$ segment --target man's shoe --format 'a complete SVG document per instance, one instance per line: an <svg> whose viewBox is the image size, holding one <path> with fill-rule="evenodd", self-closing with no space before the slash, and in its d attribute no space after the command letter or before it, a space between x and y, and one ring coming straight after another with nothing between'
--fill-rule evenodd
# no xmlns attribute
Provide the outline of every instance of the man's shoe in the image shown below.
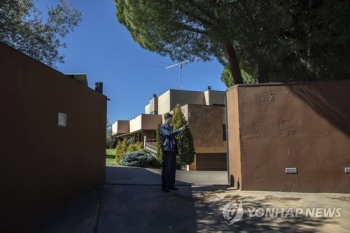
<svg viewBox="0 0 350 233"><path fill-rule="evenodd" d="M165 192L170 192L169 188L164 188L163 186L162 190Z"/></svg>
<svg viewBox="0 0 350 233"><path fill-rule="evenodd" d="M169 187L169 189L176 190L178 190L178 188L174 186L175 187Z"/></svg>

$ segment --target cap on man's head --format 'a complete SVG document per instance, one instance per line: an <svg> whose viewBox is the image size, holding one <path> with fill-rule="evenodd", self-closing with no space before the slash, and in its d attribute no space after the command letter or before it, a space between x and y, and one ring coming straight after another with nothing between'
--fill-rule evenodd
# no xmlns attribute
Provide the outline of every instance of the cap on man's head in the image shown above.
<svg viewBox="0 0 350 233"><path fill-rule="evenodd" d="M164 116L164 118L165 120L172 117L172 114L168 113L167 112Z"/></svg>

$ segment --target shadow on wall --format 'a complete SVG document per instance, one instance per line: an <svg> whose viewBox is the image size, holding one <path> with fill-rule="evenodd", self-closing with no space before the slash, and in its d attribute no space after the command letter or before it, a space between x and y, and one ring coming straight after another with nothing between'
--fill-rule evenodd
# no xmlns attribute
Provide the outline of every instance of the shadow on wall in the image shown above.
<svg viewBox="0 0 350 233"><path fill-rule="evenodd" d="M350 81L335 81L330 82L307 83L300 85L291 85L287 87L302 100L308 104L316 113L326 120L332 125L338 129L349 137L350 137L350 102L349 104L350 96Z"/></svg>
<svg viewBox="0 0 350 233"><path fill-rule="evenodd" d="M240 189L240 184L239 177L236 182L236 186L235 185L235 179L233 175L231 173L230 178L230 186L232 187L237 187L235 188Z"/></svg>

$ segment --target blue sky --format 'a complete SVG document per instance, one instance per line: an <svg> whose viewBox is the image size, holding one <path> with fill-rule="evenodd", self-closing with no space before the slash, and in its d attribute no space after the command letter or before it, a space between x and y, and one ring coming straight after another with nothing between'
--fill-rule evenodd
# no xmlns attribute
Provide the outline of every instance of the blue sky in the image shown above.
<svg viewBox="0 0 350 233"><path fill-rule="evenodd" d="M67 0L77 9L83 13L82 20L74 31L61 40L67 44L67 48L60 49L60 53L65 55L65 64L57 64L57 70L63 73L83 73L87 74L89 85L93 89L96 82L104 82L104 94L112 101L108 101L107 116L110 123L120 120L129 120L145 112L144 108L148 103L153 94L160 95L169 89L179 89L179 67L168 69L164 68L178 62L144 49L134 42L126 28L117 22L114 0ZM197 61L183 65L182 72L182 84L183 90L205 91L209 85L214 90L226 90L225 86L220 80L223 66L215 60L208 62ZM47 6L55 6L60 0L35 0L35 5L44 12Z"/></svg>

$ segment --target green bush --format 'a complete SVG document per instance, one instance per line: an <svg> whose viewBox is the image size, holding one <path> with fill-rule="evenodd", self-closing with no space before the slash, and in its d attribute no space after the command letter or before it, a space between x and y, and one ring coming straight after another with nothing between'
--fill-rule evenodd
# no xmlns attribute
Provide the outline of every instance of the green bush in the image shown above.
<svg viewBox="0 0 350 233"><path fill-rule="evenodd" d="M129 146L127 140L125 139L122 141L118 141L118 143L116 149L116 157L115 155L116 163L119 164L121 159L124 155L127 150L128 146Z"/></svg>
<svg viewBox="0 0 350 233"><path fill-rule="evenodd" d="M126 166L141 167L147 167L152 165L152 163L155 159L153 156L143 151L134 151L132 152L128 152L122 157L120 161L120 165Z"/></svg>
<svg viewBox="0 0 350 233"><path fill-rule="evenodd" d="M140 151L144 151L143 143L141 142L137 142L133 144L129 144L127 148L127 152Z"/></svg>
<svg viewBox="0 0 350 233"><path fill-rule="evenodd" d="M116 153L115 160L116 158L116 163L121 165L120 162L121 158L128 152L141 151L145 152L145 150L142 142L138 142L131 144L130 145L131 140L127 140L126 137L123 141L119 141L116 148Z"/></svg>
<svg viewBox="0 0 350 233"><path fill-rule="evenodd" d="M156 159L155 157L153 161L152 159L151 166L157 168L163 167L162 166L162 159L160 159L156 157Z"/></svg>

